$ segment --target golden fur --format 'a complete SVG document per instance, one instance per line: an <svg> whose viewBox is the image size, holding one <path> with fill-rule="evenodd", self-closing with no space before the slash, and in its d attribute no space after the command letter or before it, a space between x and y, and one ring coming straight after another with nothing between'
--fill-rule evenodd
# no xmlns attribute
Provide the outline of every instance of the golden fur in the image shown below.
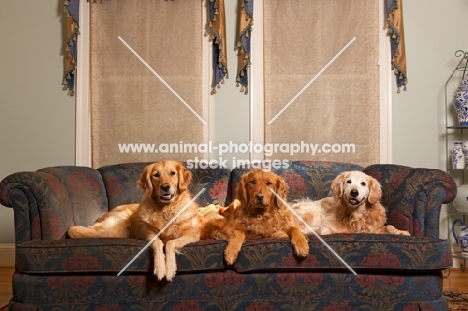
<svg viewBox="0 0 468 311"><path fill-rule="evenodd" d="M268 188L272 189L285 200L288 188L283 179L274 173L257 169L249 172L243 175L237 189L237 199L223 211L219 212L225 217L215 219L207 223L202 233L202 238L215 238L229 241L223 254L226 261L230 266L234 263L238 255L245 240L254 239L267 238L290 239L294 249L294 253L299 256L306 257L309 251L309 246L306 238L300 231L298 227L295 223L291 212Z"/></svg>
<svg viewBox="0 0 468 311"><path fill-rule="evenodd" d="M68 235L73 238L100 237L130 237L150 241L191 201L191 195L187 188L191 180L191 172L184 167L182 163L173 161L162 161L146 166L137 184L146 192L140 204L133 204L120 206L103 215L91 226L87 227L77 226L71 227L68 231ZM189 207L167 227L151 245L154 256L154 273L160 281L165 277L168 281L172 280L176 273L176 262L175 255L178 249L189 243L198 241L200 237L200 227L202 223L198 214L198 205L192 202Z"/></svg>
<svg viewBox="0 0 468 311"><path fill-rule="evenodd" d="M68 236L72 238L85 238L108 237L119 237L121 238L130 237L131 228L130 221L130 217L135 213L138 208L139 204L129 204L116 207L110 211L103 214L97 219L93 225L87 227L81 226L73 226L68 229Z"/></svg>
<svg viewBox="0 0 468 311"><path fill-rule="evenodd" d="M316 201L310 201L306 200L296 203L292 207L313 230L318 234L324 235L335 233L388 233L398 235L410 235L408 231L399 230L390 225L385 225L387 220L386 214L386 210L380 203L382 192L380 183L374 178L359 171L348 171L340 174L334 179L331 185L332 196ZM301 222L298 223L303 233L309 235L313 233Z"/></svg>

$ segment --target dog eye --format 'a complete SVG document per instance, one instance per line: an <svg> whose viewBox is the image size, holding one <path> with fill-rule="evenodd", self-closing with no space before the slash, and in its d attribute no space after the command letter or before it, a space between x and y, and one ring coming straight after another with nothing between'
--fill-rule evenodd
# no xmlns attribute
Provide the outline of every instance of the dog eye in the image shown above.
<svg viewBox="0 0 468 311"><path fill-rule="evenodd" d="M267 181L266 184L267 186L271 186L273 183L271 181Z"/></svg>
<svg viewBox="0 0 468 311"><path fill-rule="evenodd" d="M249 183L253 185L256 183L255 180L250 180Z"/></svg>
<svg viewBox="0 0 468 311"><path fill-rule="evenodd" d="M157 178L161 177L160 176L160 173L159 172L155 172L153 176Z"/></svg>
<svg viewBox="0 0 468 311"><path fill-rule="evenodd" d="M362 186L366 186L366 182L361 182L361 184Z"/></svg>
<svg viewBox="0 0 468 311"><path fill-rule="evenodd" d="M177 173L175 171L171 171L170 174L172 176L173 176Z"/></svg>
<svg viewBox="0 0 468 311"><path fill-rule="evenodd" d="M346 183L351 184L352 182L350 179L346 181Z"/></svg>

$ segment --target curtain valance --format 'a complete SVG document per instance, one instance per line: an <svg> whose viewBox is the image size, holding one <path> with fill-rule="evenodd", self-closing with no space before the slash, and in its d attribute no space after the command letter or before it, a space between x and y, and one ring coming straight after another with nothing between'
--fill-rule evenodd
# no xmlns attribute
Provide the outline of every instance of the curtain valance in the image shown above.
<svg viewBox="0 0 468 311"><path fill-rule="evenodd" d="M213 72L212 89L212 94L216 93L216 87L220 87L220 84L224 83L224 78L228 78L226 39L226 22L224 6L224 0L209 0L209 30L213 44L213 61L212 68ZM396 83L399 91L402 86L405 91L407 83L406 58L404 35L402 0L386 0L386 8L387 24L390 34L392 65L396 78ZM75 91L75 82L77 51L77 37L79 33L79 6L80 0L64 0L64 6L66 15L66 29L67 39L64 54L64 62L63 89L67 91L69 95L73 96ZM250 41L253 23L254 0L240 0L238 19L239 26L237 39L238 55L238 62L236 78L237 85L241 87L241 91L247 94L248 90L248 71L250 63Z"/></svg>

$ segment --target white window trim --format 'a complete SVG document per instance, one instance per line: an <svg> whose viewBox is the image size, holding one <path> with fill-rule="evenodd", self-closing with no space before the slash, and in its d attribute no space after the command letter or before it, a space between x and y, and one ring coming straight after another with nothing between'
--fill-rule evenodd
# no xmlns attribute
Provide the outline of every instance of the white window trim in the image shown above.
<svg viewBox="0 0 468 311"><path fill-rule="evenodd" d="M78 39L78 49L76 91L76 106L75 163L79 166L92 166L91 143L91 120L89 99L90 95L90 66L89 1L80 1L80 35ZM392 80L390 45L387 31L385 27L384 0L381 0L379 4L380 15L379 20L381 27L379 34L380 107L380 163L392 163ZM250 111L250 140L255 143L264 144L264 100L263 61L253 61L250 68L250 100L251 104ZM203 93L204 120L211 120L210 104L211 58L211 42L204 40L203 47L203 79L202 83ZM256 0L254 12L255 28L252 34L251 59L263 59L263 40L255 40L263 37L263 6L264 0ZM214 123L210 121L204 128L204 141L209 142L213 134L214 129L209 125ZM205 26L207 19L206 10L203 10L203 23ZM202 36L205 37L205 27L202 27ZM250 159L259 159L254 153Z"/></svg>
<svg viewBox="0 0 468 311"><path fill-rule="evenodd" d="M380 163L384 163L391 164L392 163L392 79L394 79L394 75L391 69L391 59L390 40L387 28L386 29L385 2L386 1L382 0L379 3L379 23L380 27L379 36L379 69L380 73L379 77L380 81Z"/></svg>
<svg viewBox="0 0 468 311"><path fill-rule="evenodd" d="M90 3L87 1L80 1L80 12L79 16L80 34L77 41L78 47L76 81L76 95L75 146L75 164L78 166L83 166L92 167L91 140L91 132L90 95L90 22L89 18L90 14L89 7Z"/></svg>

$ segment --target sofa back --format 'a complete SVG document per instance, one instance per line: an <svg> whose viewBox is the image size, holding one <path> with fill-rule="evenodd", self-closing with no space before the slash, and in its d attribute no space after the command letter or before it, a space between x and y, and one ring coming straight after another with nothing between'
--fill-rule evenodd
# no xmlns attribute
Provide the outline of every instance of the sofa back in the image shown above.
<svg viewBox="0 0 468 311"><path fill-rule="evenodd" d="M50 167L33 172L18 172L4 178L0 185L0 203L5 206L14 208L16 243L21 243L32 240L54 240L66 238L67 229L73 225L90 225L104 212L123 204L139 203L143 196L143 190L136 185L147 163L128 163L107 166L97 169L85 167L69 166ZM364 169L359 165L347 163L312 161L296 161L288 163L288 167L272 170L283 177L289 186L288 202L305 198L316 200L330 195L330 186L335 177L343 171L361 170L377 179L383 187L382 204L388 208L388 223L402 230L408 230L412 235L436 238L439 234L440 210L443 204L450 203L455 197L457 188L453 178L446 172L436 169L423 169L387 164L379 164L370 166ZM237 187L243 174L252 169L247 167L232 169L191 169L192 175L191 192L194 196L203 188L207 189L196 200L201 207L211 204L227 205L235 198Z"/></svg>

